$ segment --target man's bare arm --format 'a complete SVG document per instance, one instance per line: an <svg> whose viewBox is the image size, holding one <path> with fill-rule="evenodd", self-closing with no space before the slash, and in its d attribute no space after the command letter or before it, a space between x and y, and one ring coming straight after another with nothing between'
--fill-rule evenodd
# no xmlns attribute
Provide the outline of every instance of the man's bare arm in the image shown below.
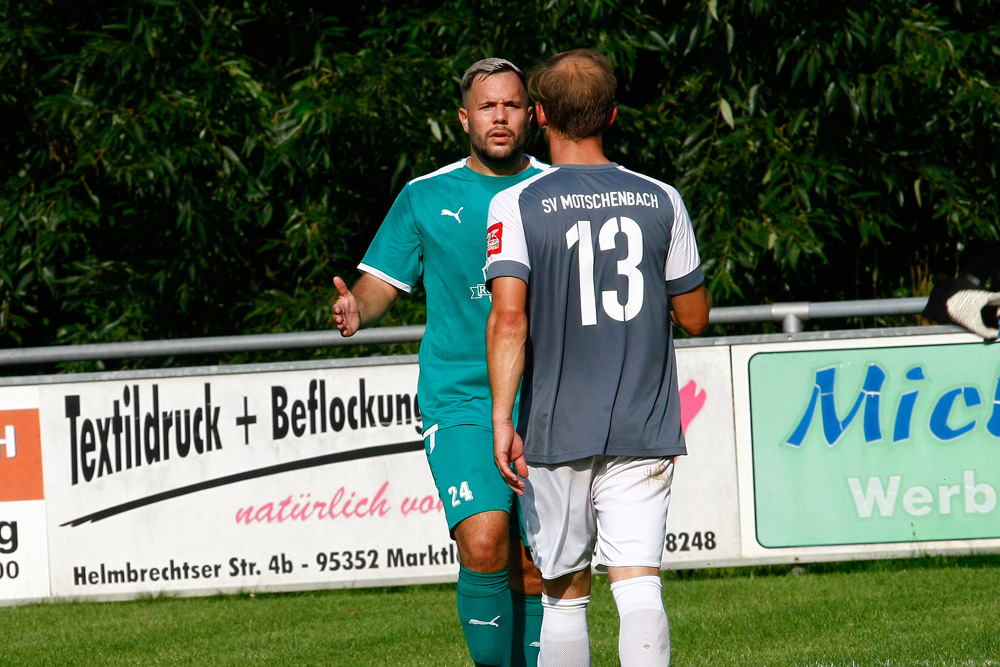
<svg viewBox="0 0 1000 667"><path fill-rule="evenodd" d="M528 473L523 454L523 443L514 429L512 417L513 408L524 368L526 343L528 331L526 310L527 286L520 278L502 277L492 280L492 304L486 332L487 358L493 404L494 452L496 464L505 482L517 493L522 494L525 483L517 476L526 477ZM511 463L515 464L516 474L510 468Z"/></svg>
<svg viewBox="0 0 1000 667"><path fill-rule="evenodd" d="M675 324L691 335L700 335L708 325L709 313L712 303L710 295L703 284L693 290L682 294L671 296L671 315Z"/></svg>
<svg viewBox="0 0 1000 667"><path fill-rule="evenodd" d="M397 297L399 292L396 287L371 274L363 273L361 278L355 284L352 290L348 290L346 284L339 276L334 278L334 284L340 294L332 308L337 328L345 338L351 336L360 329L374 325L383 317Z"/></svg>

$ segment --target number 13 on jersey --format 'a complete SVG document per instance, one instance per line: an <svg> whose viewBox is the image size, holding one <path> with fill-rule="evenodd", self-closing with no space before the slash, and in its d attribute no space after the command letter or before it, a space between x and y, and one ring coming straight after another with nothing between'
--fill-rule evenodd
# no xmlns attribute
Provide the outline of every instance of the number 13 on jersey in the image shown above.
<svg viewBox="0 0 1000 667"><path fill-rule="evenodd" d="M626 236L627 255L617 262L617 272L627 279L626 302L622 304L617 290L605 290L601 292L602 304L605 313L614 320L622 322L633 319L643 309L644 279L639 267L643 254L643 243L642 230L633 219L623 216L607 220L601 227L598 236L598 249L603 252L616 250L617 236L620 232ZM578 254L581 321L583 326L597 325L597 288L594 277L595 251L591 230L591 221L583 220L578 222L566 232L567 249L571 249L576 245Z"/></svg>

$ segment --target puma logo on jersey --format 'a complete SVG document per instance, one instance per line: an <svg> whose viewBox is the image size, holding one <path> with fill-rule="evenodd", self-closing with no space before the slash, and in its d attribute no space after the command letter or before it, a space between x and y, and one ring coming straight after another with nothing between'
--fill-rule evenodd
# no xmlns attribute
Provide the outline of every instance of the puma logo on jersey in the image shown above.
<svg viewBox="0 0 1000 667"><path fill-rule="evenodd" d="M462 221L459 216L461 212L464 208L464 205L458 209L458 211L454 213L447 209L441 209L441 215L446 215L454 217L460 225Z"/></svg>
<svg viewBox="0 0 1000 667"><path fill-rule="evenodd" d="M475 619L470 619L468 623L471 625L492 626L500 628L496 621L500 618L500 614L491 621L483 621Z"/></svg>

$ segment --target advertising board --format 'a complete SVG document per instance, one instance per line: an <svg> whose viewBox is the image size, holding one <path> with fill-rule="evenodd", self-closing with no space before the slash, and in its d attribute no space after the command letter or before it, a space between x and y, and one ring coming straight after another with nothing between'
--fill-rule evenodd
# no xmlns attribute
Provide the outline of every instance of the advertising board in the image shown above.
<svg viewBox="0 0 1000 667"><path fill-rule="evenodd" d="M745 557L771 556L794 551L799 558L831 557L847 553L856 558L891 554L968 553L974 540L981 549L1000 545L1000 510L996 501L1000 480L1000 348L965 335L940 337L918 336L861 341L851 340L752 346L733 348L734 384L747 400L741 414L739 458Z"/></svg>
<svg viewBox="0 0 1000 667"><path fill-rule="evenodd" d="M455 581L459 558L424 456L415 357L388 357L318 362L11 378L0 380L0 604L49 599L124 599L153 594L187 595L409 584ZM676 462L662 563L673 569L1000 551L1000 348L965 334L902 335L681 342L677 352L682 421L689 452ZM463 502L460 493L444 502Z"/></svg>
<svg viewBox="0 0 1000 667"><path fill-rule="evenodd" d="M47 537L44 507L42 452L37 392L33 387L21 388L0 388L0 600L39 599L49 596L49 577Z"/></svg>
<svg viewBox="0 0 1000 667"><path fill-rule="evenodd" d="M146 594L194 594L408 584L455 580L459 556L445 524L443 505L430 476L423 449L415 360L410 357L267 367L221 367L47 377L47 382L0 388L0 505L0 562L10 570L0 581L0 602L39 599L120 599ZM676 478L680 499L675 501L664 559L670 567L737 558L740 539L735 504L702 501L723 498L711 485L735 475L731 416L709 419L707 413L731 405L726 351L692 351L685 372L685 414L691 451Z"/></svg>

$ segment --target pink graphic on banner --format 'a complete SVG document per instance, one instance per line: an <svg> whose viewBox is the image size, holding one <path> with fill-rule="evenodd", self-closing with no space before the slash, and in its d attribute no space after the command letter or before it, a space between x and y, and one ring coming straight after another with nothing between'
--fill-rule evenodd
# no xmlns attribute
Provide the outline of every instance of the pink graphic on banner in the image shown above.
<svg viewBox="0 0 1000 667"><path fill-rule="evenodd" d="M682 430L685 434L689 424L701 410L706 400L707 396L705 390L698 388L694 380L690 380L679 392L681 408L681 424Z"/></svg>

